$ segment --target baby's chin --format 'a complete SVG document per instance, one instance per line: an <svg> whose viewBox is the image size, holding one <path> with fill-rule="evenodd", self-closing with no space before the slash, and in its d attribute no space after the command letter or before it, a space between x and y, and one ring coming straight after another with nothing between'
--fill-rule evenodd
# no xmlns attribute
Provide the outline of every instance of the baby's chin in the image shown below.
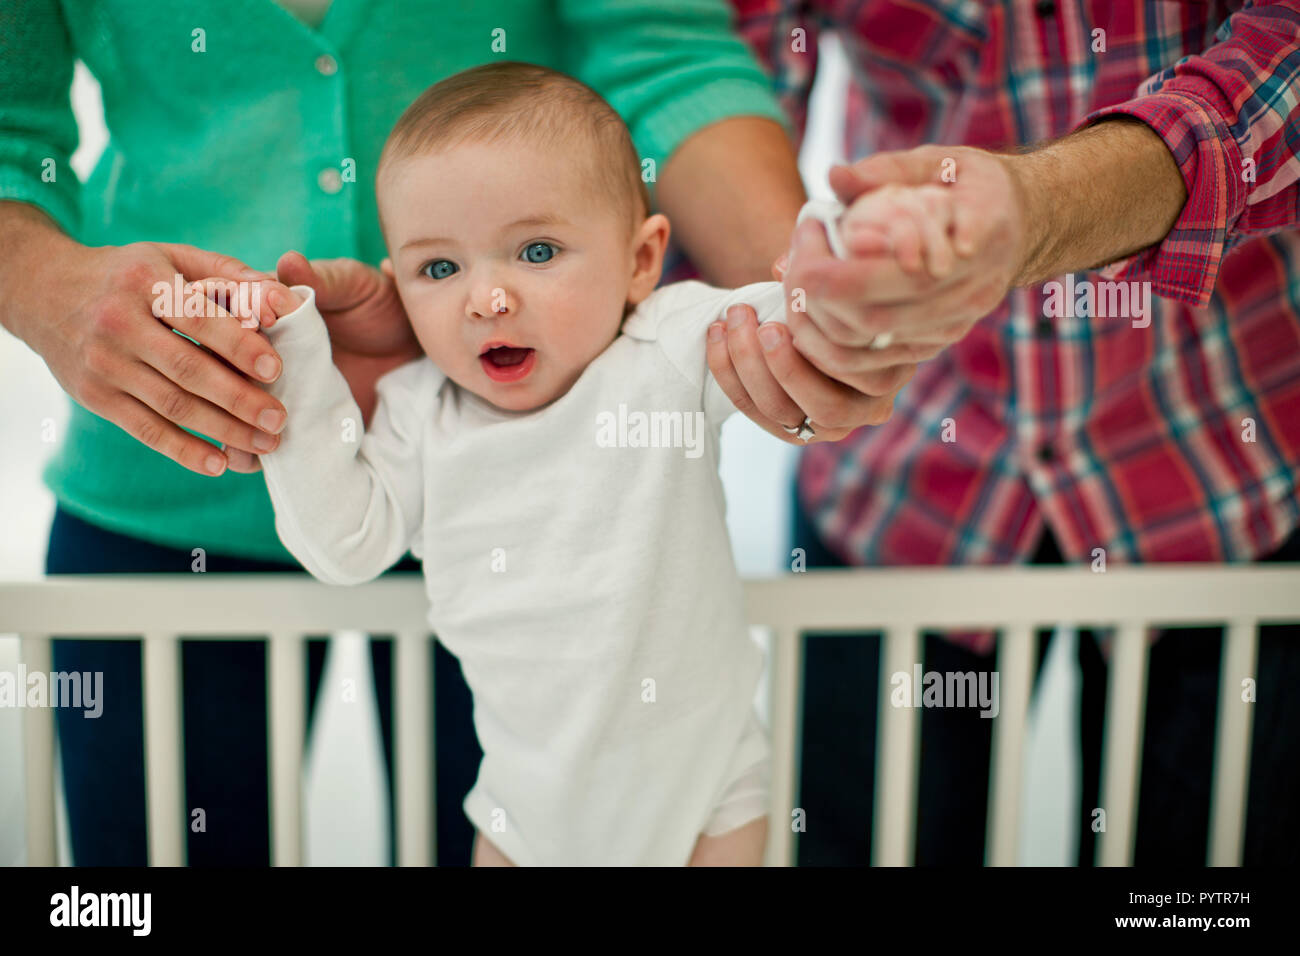
<svg viewBox="0 0 1300 956"><path fill-rule="evenodd" d="M483 401L503 411L521 413L538 410L550 404L560 397L567 389L562 390L537 381L523 382L507 386L497 383L476 381L470 384L460 382L456 383Z"/></svg>
<svg viewBox="0 0 1300 956"><path fill-rule="evenodd" d="M507 390L505 394L500 394L502 390L493 389L486 392L482 390L474 390L477 396L487 402L505 411L523 413L537 410L550 404L560 396L551 394L539 395L528 390Z"/></svg>

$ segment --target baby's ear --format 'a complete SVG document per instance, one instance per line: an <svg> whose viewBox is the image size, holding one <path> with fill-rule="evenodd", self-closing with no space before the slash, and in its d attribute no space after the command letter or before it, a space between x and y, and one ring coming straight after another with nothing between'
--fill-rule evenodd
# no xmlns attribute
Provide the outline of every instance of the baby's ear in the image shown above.
<svg viewBox="0 0 1300 956"><path fill-rule="evenodd" d="M380 265L380 269L383 274L391 280L395 282L395 273L392 265L391 258L385 258Z"/></svg>

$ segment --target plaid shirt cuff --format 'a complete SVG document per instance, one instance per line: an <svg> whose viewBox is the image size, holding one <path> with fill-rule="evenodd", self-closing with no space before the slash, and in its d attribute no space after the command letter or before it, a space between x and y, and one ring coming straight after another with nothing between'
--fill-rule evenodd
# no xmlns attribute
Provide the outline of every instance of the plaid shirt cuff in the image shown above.
<svg viewBox="0 0 1300 956"><path fill-rule="evenodd" d="M1229 226L1244 209L1245 195L1242 179L1242 156L1236 140L1221 116L1202 100L1184 90L1164 90L1090 113L1080 126L1087 126L1106 116L1126 115L1142 121L1163 139L1178 164L1189 197L1167 236L1159 243L1106 267L1100 273L1107 279L1150 280L1153 294L1198 306L1208 304L1224 253L1230 248Z"/></svg>

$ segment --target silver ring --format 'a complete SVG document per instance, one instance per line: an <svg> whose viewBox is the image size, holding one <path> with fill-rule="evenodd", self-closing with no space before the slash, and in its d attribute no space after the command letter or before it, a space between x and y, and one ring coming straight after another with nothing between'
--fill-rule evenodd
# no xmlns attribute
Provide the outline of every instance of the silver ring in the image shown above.
<svg viewBox="0 0 1300 956"><path fill-rule="evenodd" d="M790 427L781 426L786 433L791 434L797 434L801 441L806 443L815 436L815 432L810 423L810 419L806 414L800 426Z"/></svg>

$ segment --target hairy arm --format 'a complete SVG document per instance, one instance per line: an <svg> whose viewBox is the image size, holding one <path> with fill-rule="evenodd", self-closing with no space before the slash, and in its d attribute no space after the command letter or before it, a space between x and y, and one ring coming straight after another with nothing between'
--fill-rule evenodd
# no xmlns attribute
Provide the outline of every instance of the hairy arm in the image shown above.
<svg viewBox="0 0 1300 956"><path fill-rule="evenodd" d="M1062 273L1092 269L1114 262L1161 241L1168 234L1188 197L1178 166L1163 139L1142 121L1118 116L1086 128L1030 153L1006 157L1015 187L1020 191L1025 214L1026 236L1020 268L1012 283L1018 286L1034 285Z"/></svg>

